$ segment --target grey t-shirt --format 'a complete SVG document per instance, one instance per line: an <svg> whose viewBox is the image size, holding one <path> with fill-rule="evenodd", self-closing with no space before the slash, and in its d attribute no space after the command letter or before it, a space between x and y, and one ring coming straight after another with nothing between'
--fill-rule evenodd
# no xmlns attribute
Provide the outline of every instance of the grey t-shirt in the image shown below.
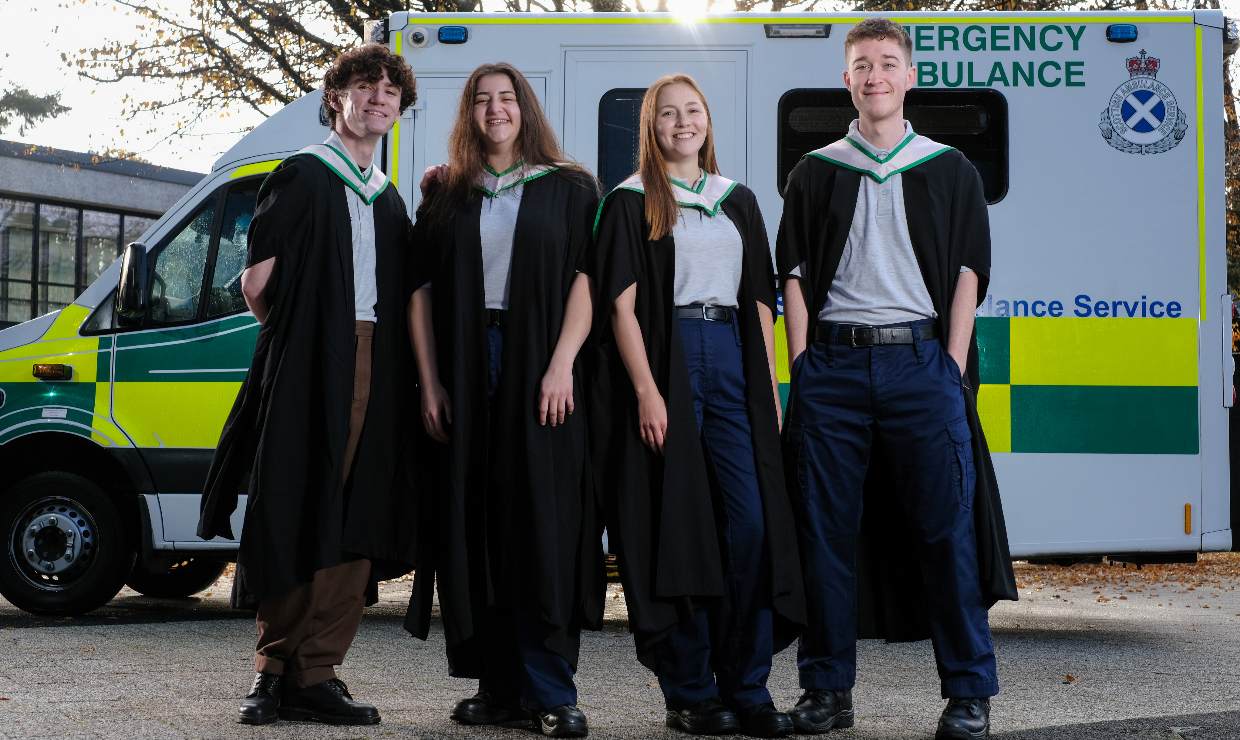
<svg viewBox="0 0 1240 740"><path fill-rule="evenodd" d="M509 292L511 260L515 227L523 193L524 184L519 184L502 191L492 197L482 197L479 228L482 256L485 305L488 309L507 309Z"/></svg>
<svg viewBox="0 0 1240 740"><path fill-rule="evenodd" d="M354 291L355 297L355 320L377 322L375 307L377 303L376 263L376 252L373 207L366 204L358 194L346 186L345 191L350 213L352 240Z"/></svg>
<svg viewBox="0 0 1240 740"><path fill-rule="evenodd" d="M673 227L672 233L675 249L674 305L705 304L736 307L741 275L743 244L739 233L731 219L721 211L713 218L697 208L681 207L679 217Z"/></svg>
<svg viewBox="0 0 1240 740"><path fill-rule="evenodd" d="M901 174L896 174L881 184L863 175L854 215L842 257L825 303L819 313L819 320L868 325L884 325L937 317L922 276L909 235ZM886 158L890 152L873 146L860 133L856 120L850 124L848 136L879 158ZM906 122L906 136L912 133L911 126Z"/></svg>

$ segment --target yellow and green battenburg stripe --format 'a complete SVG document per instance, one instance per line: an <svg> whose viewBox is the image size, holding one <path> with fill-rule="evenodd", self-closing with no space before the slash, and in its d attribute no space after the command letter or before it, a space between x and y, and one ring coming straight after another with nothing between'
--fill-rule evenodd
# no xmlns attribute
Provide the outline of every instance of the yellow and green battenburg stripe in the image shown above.
<svg viewBox="0 0 1240 740"><path fill-rule="evenodd" d="M39 341L0 352L0 384L5 392L5 403L0 409L0 445L30 433L49 432L67 433L91 439L103 446L129 446L126 436L111 420L110 366L112 336L80 336L77 329L90 313L88 308L71 304L63 309ZM37 380L32 376L33 366L37 363L65 364L72 368L71 380L63 382Z"/></svg>
<svg viewBox="0 0 1240 740"><path fill-rule="evenodd" d="M990 449L994 452L1104 454L1199 454L1197 319L1059 318L982 318L977 319L980 379L978 407ZM786 403L789 373L782 327L776 330L777 374Z"/></svg>
<svg viewBox="0 0 1240 740"><path fill-rule="evenodd" d="M257 325L250 315L233 316L203 324L106 336L79 336L78 329L90 312L85 306L68 305L39 341L0 353L0 383L7 397L0 411L0 444L30 433L53 431L86 437L105 447L129 447L131 437L136 446L213 447L236 392L246 375L257 334ZM62 363L74 368L70 381L40 381L31 375L34 363ZM113 421L113 402L124 412L125 433ZM176 424L167 424L170 411L177 415ZM115 351L115 373L112 360Z"/></svg>

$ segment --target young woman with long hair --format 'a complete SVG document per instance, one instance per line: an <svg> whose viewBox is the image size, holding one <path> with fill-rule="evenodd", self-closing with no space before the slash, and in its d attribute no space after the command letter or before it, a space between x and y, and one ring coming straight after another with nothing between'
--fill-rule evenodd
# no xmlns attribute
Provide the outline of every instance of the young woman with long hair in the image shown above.
<svg viewBox="0 0 1240 740"><path fill-rule="evenodd" d="M606 523L617 552L639 658L656 672L667 704L666 725L692 734L742 733L777 738L793 731L789 717L775 709L765 685L774 652L787 644L805 618L796 540L780 457L778 387L775 380L773 326L775 286L767 237L755 196L749 189L719 174L706 98L690 76L672 75L658 79L645 93L640 112L640 168L606 197L600 213L593 274L597 283L602 358L591 409L597 476L609 482Z"/></svg>
<svg viewBox="0 0 1240 740"><path fill-rule="evenodd" d="M430 451L440 463L434 529L425 533L407 627L425 639L436 575L452 675L479 679L477 694L458 703L450 715L462 724L484 725L534 721L544 734L560 737L585 736L588 727L574 687L580 628L601 622L602 564L587 458L585 420L577 402L582 385L577 356L591 329L592 311L590 280L578 270L589 246L598 197L596 180L579 166L568 163L529 83L513 66L503 63L480 66L467 80L450 140L448 161L419 210L414 244L426 245L416 261L409 323L419 374L423 423L431 440L448 448Z"/></svg>

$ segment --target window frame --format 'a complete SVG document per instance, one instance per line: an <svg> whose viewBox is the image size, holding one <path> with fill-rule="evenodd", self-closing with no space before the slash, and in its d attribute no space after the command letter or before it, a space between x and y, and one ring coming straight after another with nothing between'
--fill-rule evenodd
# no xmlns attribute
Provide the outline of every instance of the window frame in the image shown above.
<svg viewBox="0 0 1240 740"><path fill-rule="evenodd" d="M212 200L216 201L216 210L212 217L211 236L198 294L199 300L194 317L176 322L151 324L149 297L147 311L141 323L133 326L119 326L114 317L109 328L94 330L81 330L82 335L110 335L181 327L219 320L244 313L248 308L208 317L206 295L215 264L221 232L222 221L227 202L227 196L237 187L257 181L261 184L266 175L257 175L228 181L217 188L199 202L191 213L176 223L175 227L169 230L156 246L148 250L148 269L153 272L159 257L170 242L192 223L205 205ZM89 316L86 323L110 300L113 312L115 311L115 287Z"/></svg>
<svg viewBox="0 0 1240 740"><path fill-rule="evenodd" d="M38 308L41 302L46 302L46 292L43 288L48 285L70 287L63 283L44 283L39 278L42 262L40 251L41 228L39 224L44 206L64 207L76 210L78 227L76 233L73 295L75 299L94 282L84 280L84 259L85 243L83 233L84 210L112 214L119 216L116 237L119 258L125 246L124 239L126 218L130 217L157 220L161 214L157 213L84 203L61 199L38 196L0 189L0 198L32 205L31 252L31 276L27 283L30 289L30 316L18 322L0 321L0 329L21 324L39 317Z"/></svg>
<svg viewBox="0 0 1240 740"><path fill-rule="evenodd" d="M214 275L222 232L223 219L228 209L228 201L234 191L255 182L260 186L254 189L254 202L251 212L251 220L257 209L257 196L263 180L265 176L251 176L230 181L226 187L219 188L215 195L220 201L219 208L213 223L212 238L205 267L199 302L198 322L218 320L243 313L250 309L243 303L243 308L212 316L208 315L209 307L209 292Z"/></svg>

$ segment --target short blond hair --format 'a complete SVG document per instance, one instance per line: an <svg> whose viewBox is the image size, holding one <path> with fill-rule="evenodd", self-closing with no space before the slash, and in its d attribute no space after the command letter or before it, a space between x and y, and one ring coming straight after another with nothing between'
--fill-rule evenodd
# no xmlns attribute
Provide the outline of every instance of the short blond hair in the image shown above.
<svg viewBox="0 0 1240 740"><path fill-rule="evenodd" d="M905 53L906 61L911 62L912 52L912 43L911 38L903 26L885 18L872 18L863 21L851 29L846 36L844 46L846 61L851 47L857 43L866 40L876 40L891 39L899 43Z"/></svg>

